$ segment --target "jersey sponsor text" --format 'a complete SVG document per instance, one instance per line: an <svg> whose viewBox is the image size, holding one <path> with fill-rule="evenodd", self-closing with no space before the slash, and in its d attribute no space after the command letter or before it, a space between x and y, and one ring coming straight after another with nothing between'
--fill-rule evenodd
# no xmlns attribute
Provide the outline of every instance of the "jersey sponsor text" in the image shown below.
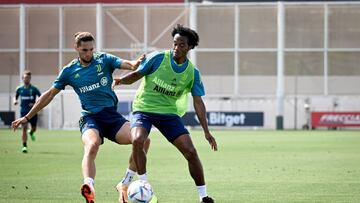
<svg viewBox="0 0 360 203"><path fill-rule="evenodd" d="M88 86L86 86L80 87L79 90L82 94L83 93L94 90L95 89L100 88L100 84L99 82Z"/></svg>

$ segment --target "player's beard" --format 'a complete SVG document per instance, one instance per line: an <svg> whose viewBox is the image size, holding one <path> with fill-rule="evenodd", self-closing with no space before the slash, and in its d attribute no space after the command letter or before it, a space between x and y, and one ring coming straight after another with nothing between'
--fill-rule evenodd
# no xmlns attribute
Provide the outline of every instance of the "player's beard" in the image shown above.
<svg viewBox="0 0 360 203"><path fill-rule="evenodd" d="M84 59L86 58L81 58L81 61L84 63L89 64L91 62L92 58L92 57L88 60Z"/></svg>

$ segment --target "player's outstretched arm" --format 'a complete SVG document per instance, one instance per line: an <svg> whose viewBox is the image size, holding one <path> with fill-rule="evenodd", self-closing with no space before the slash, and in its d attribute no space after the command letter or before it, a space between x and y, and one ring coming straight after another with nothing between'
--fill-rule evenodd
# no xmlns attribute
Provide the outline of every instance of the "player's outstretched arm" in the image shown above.
<svg viewBox="0 0 360 203"><path fill-rule="evenodd" d="M214 151L217 151L217 143L215 139L211 134L208 128L208 126L206 118L206 108L201 97L202 96L193 96L193 100L194 108L196 112L198 118L202 127L206 138Z"/></svg>
<svg viewBox="0 0 360 203"><path fill-rule="evenodd" d="M137 81L143 77L143 75L137 71L133 71L129 73L120 78L115 78L113 81L112 86L113 90L115 86L122 84L128 85L133 83Z"/></svg>
<svg viewBox="0 0 360 203"><path fill-rule="evenodd" d="M120 67L121 69L130 70L136 70L140 64L145 58L145 54L142 54L138 59L130 61L128 60L123 60L123 62L122 62Z"/></svg>
<svg viewBox="0 0 360 203"><path fill-rule="evenodd" d="M28 113L28 114L12 122L11 126L14 130L15 131L20 125L25 123L35 115L42 109L46 106L52 101L56 94L57 94L61 91L53 87L52 87L39 97L39 98Z"/></svg>

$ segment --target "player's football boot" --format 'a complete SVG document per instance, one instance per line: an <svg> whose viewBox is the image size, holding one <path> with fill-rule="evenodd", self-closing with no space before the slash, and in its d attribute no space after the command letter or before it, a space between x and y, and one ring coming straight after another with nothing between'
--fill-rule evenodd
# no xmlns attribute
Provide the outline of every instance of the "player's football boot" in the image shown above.
<svg viewBox="0 0 360 203"><path fill-rule="evenodd" d="M86 202L87 203L95 203L95 193L92 187L88 184L83 184L80 189L80 191L83 197L85 198Z"/></svg>
<svg viewBox="0 0 360 203"><path fill-rule="evenodd" d="M23 147L22 150L23 153L27 153L28 151L27 152L27 147Z"/></svg>
<svg viewBox="0 0 360 203"><path fill-rule="evenodd" d="M211 197L207 196L205 197L203 197L201 203L214 203L215 202Z"/></svg>
<svg viewBox="0 0 360 203"><path fill-rule="evenodd" d="M128 186L124 185L121 182L117 184L116 189L118 193L119 197L118 199L119 203L128 203L128 199L127 194Z"/></svg>
<svg viewBox="0 0 360 203"><path fill-rule="evenodd" d="M35 141L36 140L36 136L35 136L34 132L29 131L29 135L30 135L32 141Z"/></svg>

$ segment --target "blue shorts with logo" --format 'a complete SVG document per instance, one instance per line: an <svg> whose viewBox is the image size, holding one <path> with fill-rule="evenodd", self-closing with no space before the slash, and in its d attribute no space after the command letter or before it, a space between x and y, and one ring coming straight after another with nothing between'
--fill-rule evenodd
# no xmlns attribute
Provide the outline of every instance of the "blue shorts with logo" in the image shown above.
<svg viewBox="0 0 360 203"><path fill-rule="evenodd" d="M134 112L131 121L131 128L136 127L142 127L144 128L150 133L152 125L154 125L166 138L169 142L173 143L175 139L184 134L189 134L188 130L185 127L180 117L176 115L162 114L151 113L145 112Z"/></svg>
<svg viewBox="0 0 360 203"><path fill-rule="evenodd" d="M36 127L38 118L37 114L35 114L31 119L30 118L28 122L32 125L30 126L32 126ZM21 117L23 117L29 112L27 111L23 111L25 112L20 112Z"/></svg>
<svg viewBox="0 0 360 203"><path fill-rule="evenodd" d="M104 140L104 137L114 142L116 142L116 138L115 140L116 135L119 130L128 120L124 118L121 114L117 112L117 107L106 107L101 111L97 113L84 116L80 117L79 123L80 131L82 134L88 129L94 128L98 130L103 144Z"/></svg>

